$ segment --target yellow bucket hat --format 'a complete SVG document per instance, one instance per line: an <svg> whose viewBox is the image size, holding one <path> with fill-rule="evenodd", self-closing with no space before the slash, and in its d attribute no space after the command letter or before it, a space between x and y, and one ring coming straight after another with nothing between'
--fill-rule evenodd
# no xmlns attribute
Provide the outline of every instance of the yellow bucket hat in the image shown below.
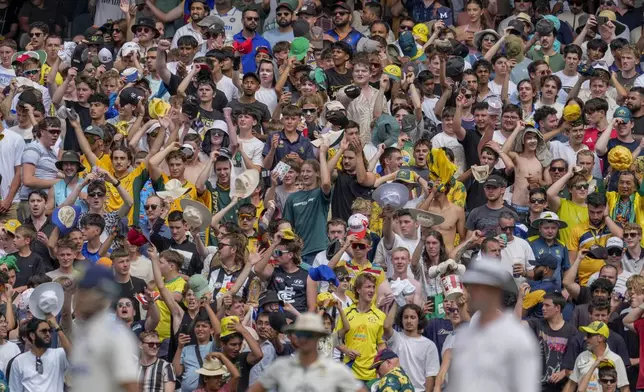
<svg viewBox="0 0 644 392"><path fill-rule="evenodd" d="M154 98L149 102L148 109L151 119L158 119L167 115L171 107L169 103L159 98Z"/></svg>

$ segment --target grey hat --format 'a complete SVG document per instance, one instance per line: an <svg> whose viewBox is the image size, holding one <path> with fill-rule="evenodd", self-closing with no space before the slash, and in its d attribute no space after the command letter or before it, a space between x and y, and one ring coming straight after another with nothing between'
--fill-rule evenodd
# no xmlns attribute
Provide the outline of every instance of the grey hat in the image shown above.
<svg viewBox="0 0 644 392"><path fill-rule="evenodd" d="M499 289L513 293L517 293L517 286L512 275L497 261L483 259L474 261L469 265L463 276L462 281L465 284L476 284L499 288Z"/></svg>
<svg viewBox="0 0 644 392"><path fill-rule="evenodd" d="M555 28L555 26L553 22L545 18L539 20L536 25L536 29L537 33L541 36L547 35L552 33Z"/></svg>
<svg viewBox="0 0 644 392"><path fill-rule="evenodd" d="M356 52L360 52L371 53L377 52L379 48L378 47L379 43L376 41L365 37L359 40L356 46Z"/></svg>
<svg viewBox="0 0 644 392"><path fill-rule="evenodd" d="M91 125L84 130L85 135L86 134L98 136L101 140L104 139L104 131L99 126Z"/></svg>
<svg viewBox="0 0 644 392"><path fill-rule="evenodd" d="M413 131L417 128L416 118L415 115L411 114L406 114L408 115L404 115L401 122L402 124L401 128L401 132L405 133L409 133Z"/></svg>
<svg viewBox="0 0 644 392"><path fill-rule="evenodd" d="M220 18L216 16L212 15L208 15L199 22L196 24L199 26L208 28L214 25L221 28L221 29L225 29L225 25L224 21Z"/></svg>

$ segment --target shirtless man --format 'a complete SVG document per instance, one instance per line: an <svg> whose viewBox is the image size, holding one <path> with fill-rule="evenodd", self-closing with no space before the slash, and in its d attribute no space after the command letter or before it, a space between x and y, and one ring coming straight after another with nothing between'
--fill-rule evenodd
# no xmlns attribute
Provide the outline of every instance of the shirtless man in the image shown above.
<svg viewBox="0 0 644 392"><path fill-rule="evenodd" d="M392 249L391 257L393 268L393 274L389 281L391 282L397 279L403 280L407 279L416 289L414 293L406 299L407 301L422 307L424 302L422 296L422 289L420 283L412 275L408 273L411 257L408 249L401 247Z"/></svg>
<svg viewBox="0 0 644 392"><path fill-rule="evenodd" d="M200 173L201 173L206 165L206 163L202 162L199 157L199 153L201 145L201 137L197 134L187 134L184 138L184 142L183 146L190 145L193 149L191 155L190 153L186 154L187 158L185 165L185 170L184 175L185 179L192 183L196 183ZM183 147L181 151L189 152L188 148Z"/></svg>
<svg viewBox="0 0 644 392"><path fill-rule="evenodd" d="M521 217L529 213L529 190L534 187L542 186L547 184L546 176L547 164L545 168L537 156L537 151L541 142L545 146L542 135L534 128L530 127L526 128L524 121L519 121L517 126L504 145L502 151L508 155L515 165L515 182L513 187L512 200L512 206L519 215ZM518 149L513 148L516 138L521 138L522 142Z"/></svg>
<svg viewBox="0 0 644 392"><path fill-rule="evenodd" d="M447 183L441 191L436 191L437 185L433 188L430 194L419 208L436 214L441 216L445 219L440 225L433 227L443 235L445 246L448 254L452 251L455 245L456 233L462 241L465 237L466 232L465 225L465 218L464 209L448 200L447 195L451 187Z"/></svg>

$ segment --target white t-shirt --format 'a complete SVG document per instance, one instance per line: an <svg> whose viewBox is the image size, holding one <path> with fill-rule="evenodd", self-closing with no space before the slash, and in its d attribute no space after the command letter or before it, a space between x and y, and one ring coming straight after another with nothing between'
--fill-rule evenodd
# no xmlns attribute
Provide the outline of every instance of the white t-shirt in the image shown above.
<svg viewBox="0 0 644 392"><path fill-rule="evenodd" d="M394 233L395 238L394 243L391 249L386 249L384 240L380 241L376 249L376 254L374 257L374 264L386 268L386 277L389 278L393 275L393 266L391 260L391 250L401 246L409 250L410 256L414 254L416 248L420 243L420 239L408 239ZM408 266L407 276L414 276L410 266Z"/></svg>
<svg viewBox="0 0 644 392"><path fill-rule="evenodd" d="M242 11L234 7L232 7L227 14L219 14L216 9L211 10L210 15L214 15L222 19L224 23L224 27L226 35L225 45L234 42L233 36L238 33L243 29L242 16Z"/></svg>
<svg viewBox="0 0 644 392"><path fill-rule="evenodd" d="M432 98L424 97L423 99L422 106L423 114L437 125L441 123L441 122L437 117L435 114L434 110L437 103L439 99L437 98Z"/></svg>
<svg viewBox="0 0 644 392"><path fill-rule="evenodd" d="M45 351L44 355L40 358L43 364L42 374L39 374L36 369L36 356L30 351L24 353L15 358L12 364L9 381L9 389L12 391L23 392L21 391L30 392L44 391L51 392L63 392L64 386L64 376L65 372L70 366L63 348L50 348Z"/></svg>
<svg viewBox="0 0 644 392"><path fill-rule="evenodd" d="M20 348L14 343L7 340L4 344L0 345L0 369L6 376L6 368L10 360L17 355L21 353Z"/></svg>
<svg viewBox="0 0 644 392"><path fill-rule="evenodd" d="M534 335L530 329L521 325L512 313L505 313L501 317L482 327L479 324L480 317L473 316L469 325L458 329L452 352L452 359L450 374L458 376L450 378L449 392L491 392L508 391L541 392L541 356L539 346Z"/></svg>
<svg viewBox="0 0 644 392"><path fill-rule="evenodd" d="M262 165L262 151L264 147L264 143L254 136L252 139L244 139L238 138L239 144L252 163L256 165ZM247 169L242 158L240 166L236 166L237 162L234 161L233 170L235 171L235 175L238 176L242 173Z"/></svg>
<svg viewBox="0 0 644 392"><path fill-rule="evenodd" d="M1 64L0 67L0 88L3 89L9 85L10 85L11 81L12 80L16 77L15 70L11 68L12 69L4 68Z"/></svg>
<svg viewBox="0 0 644 392"><path fill-rule="evenodd" d="M107 22L109 18L114 21L121 19L125 16L123 12L120 8L120 1L108 0L96 0L96 8L94 22L94 26L101 26ZM130 5L135 5L135 0L129 0Z"/></svg>
<svg viewBox="0 0 644 392"><path fill-rule="evenodd" d="M502 88L503 87L501 84L497 84L494 80L492 80L488 82L488 87L493 93L495 95L501 96ZM511 81L508 81L508 97L518 90L516 84Z"/></svg>
<svg viewBox="0 0 644 392"><path fill-rule="evenodd" d="M222 79L216 82L216 88L224 93L226 97L229 102L235 99L239 99L239 91L237 87L233 83L232 79L224 75L223 75Z"/></svg>
<svg viewBox="0 0 644 392"><path fill-rule="evenodd" d="M15 175L15 166L21 166L22 157L25 147L25 142L20 135L8 129L6 129L1 133L5 135L0 144L0 174L2 177L2 181L0 184L0 193L3 200L7 197L9 192L11 183ZM20 201L19 192L16 192L13 202L16 203Z"/></svg>
<svg viewBox="0 0 644 392"><path fill-rule="evenodd" d="M177 75L177 70L179 62L178 61L174 61L166 64L167 69L173 74ZM186 72L191 72L194 67L194 63L190 64L191 65L186 66Z"/></svg>
<svg viewBox="0 0 644 392"><path fill-rule="evenodd" d="M33 127L23 128L22 129L19 125L15 125L8 130L12 131L20 136L25 140L33 140L34 138L33 131Z"/></svg>
<svg viewBox="0 0 644 392"><path fill-rule="evenodd" d="M194 37L197 41L199 47L204 41L201 31L196 31L190 22L182 27L177 30L174 36L172 41L171 48L173 49L178 47L178 41L180 37L186 36L190 36Z"/></svg>
<svg viewBox="0 0 644 392"><path fill-rule="evenodd" d="M142 279L147 283L154 280L152 267L151 260L144 256L140 255L135 261L131 262L130 270L130 274L135 277Z"/></svg>
<svg viewBox="0 0 644 392"><path fill-rule="evenodd" d="M450 149L454 154L455 163L458 167L456 174L457 176L461 174L466 171L466 163L464 149L463 145L459 143L457 137L448 135L444 132L442 132L431 138L432 148L437 148L446 147Z"/></svg>
<svg viewBox="0 0 644 392"><path fill-rule="evenodd" d="M326 257L326 249L318 253L314 259L312 266L314 269L322 265L328 265L329 261ZM325 281L319 282L320 292L328 292L329 283ZM345 251L341 257L340 261L347 263L353 258L347 253Z"/></svg>
<svg viewBox="0 0 644 392"><path fill-rule="evenodd" d="M272 115L277 106L278 102L278 98L276 93L273 88L266 88L260 86L260 90L256 91L255 96L256 100L263 103L267 106L269 111Z"/></svg>
<svg viewBox="0 0 644 392"><path fill-rule="evenodd" d="M387 342L388 347L398 355L401 367L403 368L411 380L416 392L421 392L425 391L425 383L426 377L433 377L438 374L440 367L438 352L436 345L430 340L424 336L416 337L410 337L401 332L395 331L393 335Z"/></svg>
<svg viewBox="0 0 644 392"><path fill-rule="evenodd" d="M565 91L568 91L573 88L579 78L579 74L577 72L575 76L568 76L564 74L563 70L555 73L553 74L559 77L562 83L562 88L565 89L569 89Z"/></svg>
<svg viewBox="0 0 644 392"><path fill-rule="evenodd" d="M501 130L495 130L493 134L492 140L496 142L497 142L502 148L506 141L507 141L507 137L503 134ZM505 168L505 165L501 159L500 158L495 166L495 169L499 169L500 170Z"/></svg>
<svg viewBox="0 0 644 392"><path fill-rule="evenodd" d="M529 243L525 240L514 236L513 240L507 243L506 247L501 250L501 262L511 274L512 272L512 265L516 262L522 262L526 270L530 270L535 269L533 265L528 262L531 260L536 260L532 249Z"/></svg>

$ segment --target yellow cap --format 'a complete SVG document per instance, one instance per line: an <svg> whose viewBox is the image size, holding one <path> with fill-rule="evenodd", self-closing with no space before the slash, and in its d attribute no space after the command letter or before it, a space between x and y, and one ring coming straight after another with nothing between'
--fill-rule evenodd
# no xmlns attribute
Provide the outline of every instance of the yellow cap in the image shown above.
<svg viewBox="0 0 644 392"><path fill-rule="evenodd" d="M21 226L21 224L18 220L12 219L10 219L5 223L4 228L6 231L14 235L16 234L16 232L17 228Z"/></svg>
<svg viewBox="0 0 644 392"><path fill-rule="evenodd" d="M282 238L286 240L294 240L296 236L292 229L287 229L289 228L281 230Z"/></svg>
<svg viewBox="0 0 644 392"><path fill-rule="evenodd" d="M232 324L239 323L239 317L235 316L227 316L229 317L224 317L221 321L221 329L220 338L231 335L237 332Z"/></svg>
<svg viewBox="0 0 644 392"><path fill-rule="evenodd" d="M608 327L604 322L599 321L595 321L587 326L583 326L579 327L579 331L587 333L587 334L600 335L605 336L603 337L608 338L610 331Z"/></svg>
<svg viewBox="0 0 644 392"><path fill-rule="evenodd" d="M153 98L149 103L148 109L151 119L157 119L166 116L172 106L167 102L159 98Z"/></svg>
<svg viewBox="0 0 644 392"><path fill-rule="evenodd" d="M610 10L602 10L598 15L598 17L606 17L611 21L616 21L616 13Z"/></svg>
<svg viewBox="0 0 644 392"><path fill-rule="evenodd" d="M317 305L319 306L323 306L326 301L329 300L329 306L331 306L335 303L335 299L332 293L328 292L323 292L318 294L317 299Z"/></svg>
<svg viewBox="0 0 644 392"><path fill-rule="evenodd" d="M393 79L398 81L401 80L402 74L401 68L395 65L391 64L387 66L386 66L383 71L386 75Z"/></svg>
<svg viewBox="0 0 644 392"><path fill-rule="evenodd" d="M424 42L426 42L428 39L429 34L429 30L428 26L424 23L418 23L413 27L412 32L414 36Z"/></svg>

